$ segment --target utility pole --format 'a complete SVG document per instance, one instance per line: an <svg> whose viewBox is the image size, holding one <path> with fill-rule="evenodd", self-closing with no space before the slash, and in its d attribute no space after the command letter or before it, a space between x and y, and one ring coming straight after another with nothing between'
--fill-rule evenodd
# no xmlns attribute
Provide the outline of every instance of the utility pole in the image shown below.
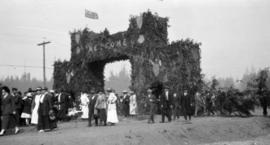
<svg viewBox="0 0 270 145"><path fill-rule="evenodd" d="M45 45L50 44L48 43L52 43L49 41L45 42L44 40L43 42L36 45L41 46L43 46L43 87L46 87L46 77L45 64Z"/></svg>

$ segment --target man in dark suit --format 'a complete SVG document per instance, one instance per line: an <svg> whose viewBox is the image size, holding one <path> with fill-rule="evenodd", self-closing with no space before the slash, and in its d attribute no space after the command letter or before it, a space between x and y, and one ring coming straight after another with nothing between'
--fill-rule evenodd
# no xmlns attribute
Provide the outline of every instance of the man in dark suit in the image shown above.
<svg viewBox="0 0 270 145"><path fill-rule="evenodd" d="M64 121L68 118L66 116L68 112L68 94L64 92L64 91L62 88L61 90L57 97L58 107L57 119L60 121Z"/></svg>
<svg viewBox="0 0 270 145"><path fill-rule="evenodd" d="M94 93L96 92L93 90L91 90L89 97L89 103L88 107L89 107L88 126L90 127L92 126L91 122L93 117L95 120L95 125L98 126L98 121L97 110L95 108L96 101L98 97L98 95Z"/></svg>
<svg viewBox="0 0 270 145"><path fill-rule="evenodd" d="M124 111L123 107L124 109L123 104L123 96L122 95L118 97L117 100L117 114L122 116L123 114L124 116Z"/></svg>
<svg viewBox="0 0 270 145"><path fill-rule="evenodd" d="M191 96L189 95L187 90L184 90L184 93L182 97L181 98L181 104L182 110L185 120L187 120L187 116L190 121L191 119L192 110L191 103Z"/></svg>
<svg viewBox="0 0 270 145"><path fill-rule="evenodd" d="M165 87L165 88L162 94L161 95L160 99L161 111L162 118L161 123L164 123L165 119L165 115L167 117L169 122L171 122L172 108L173 107L172 104L173 99L168 87Z"/></svg>
<svg viewBox="0 0 270 145"><path fill-rule="evenodd" d="M128 91L123 91L123 108L124 116L127 117L129 116L129 106L130 98L128 97L130 97L127 92Z"/></svg>
<svg viewBox="0 0 270 145"><path fill-rule="evenodd" d="M14 115L14 119L15 123L14 121L17 131L20 125L20 118L22 111L22 100L21 96L20 96L17 88L12 88L12 95L14 98L14 103L15 107L14 105L15 108L14 108L16 112Z"/></svg>

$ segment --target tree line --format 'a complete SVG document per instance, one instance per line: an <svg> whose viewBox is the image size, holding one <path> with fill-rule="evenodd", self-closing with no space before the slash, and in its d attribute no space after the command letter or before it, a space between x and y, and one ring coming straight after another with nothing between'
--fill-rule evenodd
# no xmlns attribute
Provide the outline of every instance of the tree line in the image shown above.
<svg viewBox="0 0 270 145"><path fill-rule="evenodd" d="M27 72L26 72L19 76L8 76L0 80L0 82L1 84L9 87L10 88L16 88L20 91L24 92L28 90L30 88L35 89L40 86L41 87L43 87L43 81L41 80L39 80L33 77L31 77L31 73ZM53 84L53 80L51 79L46 82L46 87L49 89L51 89Z"/></svg>

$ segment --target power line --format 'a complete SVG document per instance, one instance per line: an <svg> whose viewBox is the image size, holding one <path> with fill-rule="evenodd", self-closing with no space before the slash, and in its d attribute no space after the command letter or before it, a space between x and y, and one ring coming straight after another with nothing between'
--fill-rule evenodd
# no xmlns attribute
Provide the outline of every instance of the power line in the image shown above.
<svg viewBox="0 0 270 145"><path fill-rule="evenodd" d="M0 67L13 67L17 68L15 67L26 68L32 68L41 69L44 67L41 66L36 66L22 65L16 65L4 64L0 64ZM47 69L53 69L53 67L45 67Z"/></svg>

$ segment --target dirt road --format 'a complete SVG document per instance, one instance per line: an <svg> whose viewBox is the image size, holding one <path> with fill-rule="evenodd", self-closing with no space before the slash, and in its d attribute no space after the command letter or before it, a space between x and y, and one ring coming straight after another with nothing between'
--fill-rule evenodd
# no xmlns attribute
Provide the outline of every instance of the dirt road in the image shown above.
<svg viewBox="0 0 270 145"><path fill-rule="evenodd" d="M192 145L199 144L204 145L208 144L215 145L270 145L270 118L256 117L244 118L232 117L234 118L214 117L199 117L194 119L190 122L185 122L182 117L179 120L168 123L163 123L147 124L145 119L141 120L127 118L129 119L122 119L120 123L115 126L99 127L87 127L87 121L73 121L59 124L59 128L54 131L42 133L37 132L34 127L23 128L25 131L19 134L0 137L0 145ZM157 123L160 119L160 116L156 116Z"/></svg>

